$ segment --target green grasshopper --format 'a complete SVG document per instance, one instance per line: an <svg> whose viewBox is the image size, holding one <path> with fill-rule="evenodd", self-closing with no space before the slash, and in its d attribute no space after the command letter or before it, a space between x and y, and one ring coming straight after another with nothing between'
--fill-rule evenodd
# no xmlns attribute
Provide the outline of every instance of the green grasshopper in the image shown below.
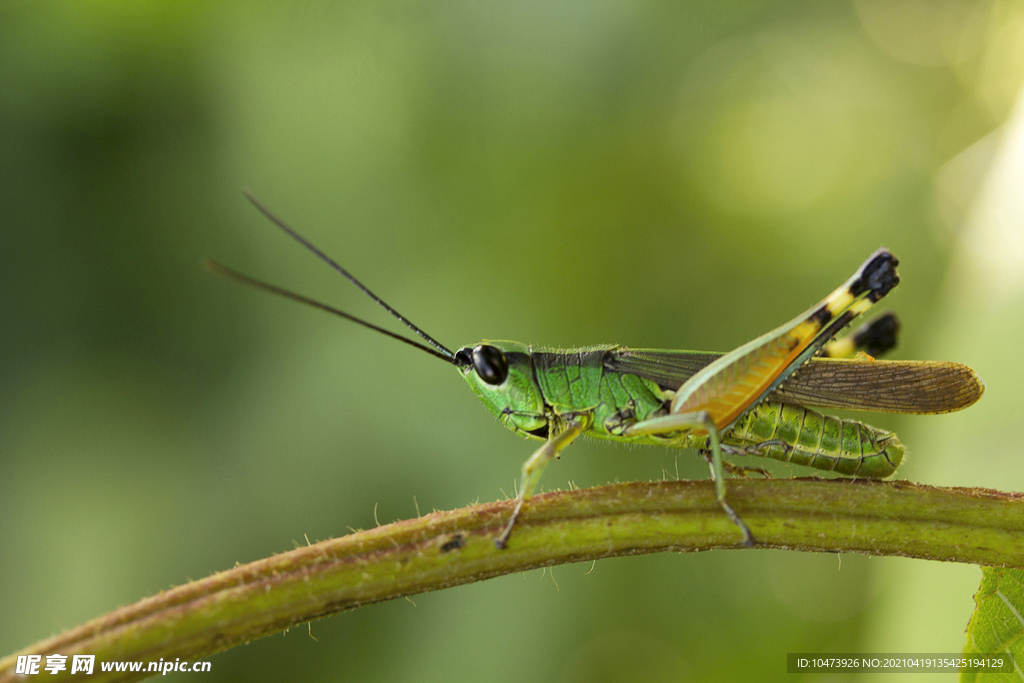
<svg viewBox="0 0 1024 683"><path fill-rule="evenodd" d="M247 193L247 197L267 218L342 275L427 343L420 343L319 302L254 279L208 260L207 270L238 282L319 308L416 347L455 366L481 401L506 427L523 436L544 442L523 465L516 507L495 545L504 549L523 507L536 489L543 467L581 434L624 442L698 449L709 463L719 505L741 532L744 545L754 545L754 535L726 500L725 472L765 471L728 464L723 455L759 455L861 478L890 477L902 461L905 450L895 434L855 421L822 415L805 406L933 415L963 409L981 398L985 385L970 367L954 363L915 361L878 361L862 354L850 359L820 356L849 356L871 345L882 351L895 340L894 318L885 318L842 340L829 343L833 337L898 284L897 259L883 247L871 255L848 281L815 306L785 324L728 353L626 348L621 346L597 346L571 350L545 349L511 341L485 340L454 352L417 327Z"/></svg>

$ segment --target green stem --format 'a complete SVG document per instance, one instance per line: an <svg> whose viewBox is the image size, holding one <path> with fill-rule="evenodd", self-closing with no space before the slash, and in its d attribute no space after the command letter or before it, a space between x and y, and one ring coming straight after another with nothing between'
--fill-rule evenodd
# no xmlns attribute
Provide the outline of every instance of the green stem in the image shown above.
<svg viewBox="0 0 1024 683"><path fill-rule="evenodd" d="M507 520L515 501L484 504L399 522L304 547L224 571L126 606L16 654L96 654L96 669L89 681L130 681L146 677L146 673L101 673L100 661L196 660L303 622L359 606L551 565L662 551L694 551L741 547L742 536L717 504L710 480L623 484L534 496L524 509L506 550L496 550L494 541ZM815 479L735 480L729 480L728 499L749 526L761 548L893 555L1024 569L1024 496L981 489L927 487L913 483ZM0 683L15 680L15 655L0 660ZM47 680L65 680L70 677L45 675Z"/></svg>

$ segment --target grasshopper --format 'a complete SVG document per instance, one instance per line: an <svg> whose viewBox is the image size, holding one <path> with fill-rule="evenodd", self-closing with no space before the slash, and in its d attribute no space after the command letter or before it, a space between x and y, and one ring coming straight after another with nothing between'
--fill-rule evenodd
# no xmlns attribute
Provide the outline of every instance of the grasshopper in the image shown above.
<svg viewBox="0 0 1024 683"><path fill-rule="evenodd" d="M237 282L319 308L416 347L455 366L476 396L506 427L527 438L544 442L523 464L517 501L505 528L495 541L497 548L506 547L516 521L537 486L544 466L581 435L623 442L698 449L709 463L719 505L741 532L744 545L754 545L754 535L726 499L725 473L761 469L732 466L723 456L758 455L861 478L883 478L892 475L903 459L904 448L895 434L860 422L821 414L807 406L900 413L937 414L963 409L981 398L985 384L971 368L957 363L921 361L875 361L862 350L883 351L895 341L896 319L886 316L839 341L831 339L898 284L897 258L884 248L873 253L842 286L796 318L728 353L598 346L567 350L549 349L506 340L485 340L453 352L396 311L362 283L247 193L247 197L268 219L350 281L425 342L417 342L322 303L247 276L207 259L206 269Z"/></svg>

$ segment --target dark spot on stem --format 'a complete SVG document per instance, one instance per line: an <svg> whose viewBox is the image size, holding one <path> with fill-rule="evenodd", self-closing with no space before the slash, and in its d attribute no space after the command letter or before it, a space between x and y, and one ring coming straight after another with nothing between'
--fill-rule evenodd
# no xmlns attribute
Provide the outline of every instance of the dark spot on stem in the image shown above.
<svg viewBox="0 0 1024 683"><path fill-rule="evenodd" d="M440 547L441 552L444 553L460 549L465 545L465 535L462 533L456 533L446 542Z"/></svg>

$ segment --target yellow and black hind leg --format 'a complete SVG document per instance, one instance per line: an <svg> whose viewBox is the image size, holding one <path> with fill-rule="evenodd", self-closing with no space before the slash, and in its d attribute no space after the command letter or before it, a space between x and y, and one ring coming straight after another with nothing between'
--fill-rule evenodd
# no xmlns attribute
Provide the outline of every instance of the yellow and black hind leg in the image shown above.
<svg viewBox="0 0 1024 683"><path fill-rule="evenodd" d="M894 348L898 342L900 323L896 315L891 312L886 312L865 324L855 331L824 346L820 354L821 357L838 358L852 358L860 354L865 354L873 358L880 357Z"/></svg>

